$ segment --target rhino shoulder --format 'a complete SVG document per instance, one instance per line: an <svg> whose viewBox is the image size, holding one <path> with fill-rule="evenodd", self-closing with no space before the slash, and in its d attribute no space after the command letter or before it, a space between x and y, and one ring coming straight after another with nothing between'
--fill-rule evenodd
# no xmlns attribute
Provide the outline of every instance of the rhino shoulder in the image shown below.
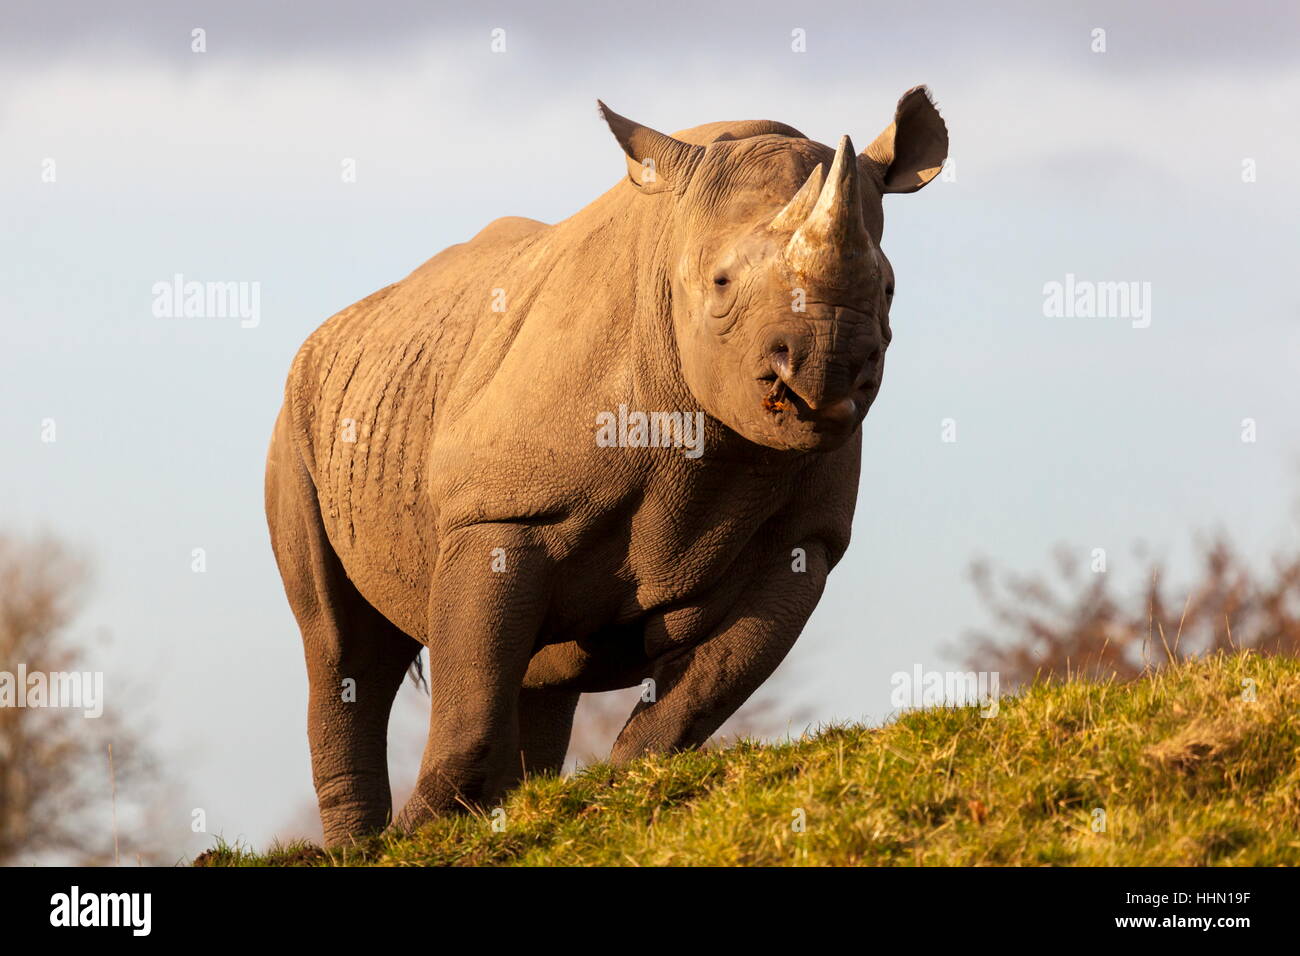
<svg viewBox="0 0 1300 956"><path fill-rule="evenodd" d="M494 220L477 233L468 243L472 245L509 245L549 227L546 223L526 217L506 216Z"/></svg>

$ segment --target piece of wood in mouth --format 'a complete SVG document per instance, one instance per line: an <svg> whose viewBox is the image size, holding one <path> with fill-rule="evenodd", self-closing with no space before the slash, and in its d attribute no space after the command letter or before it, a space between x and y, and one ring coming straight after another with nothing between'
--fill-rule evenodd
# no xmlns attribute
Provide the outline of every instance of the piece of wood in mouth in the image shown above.
<svg viewBox="0 0 1300 956"><path fill-rule="evenodd" d="M783 411L789 407L790 403L787 399L785 382L777 378L762 401L762 405L765 410L772 413Z"/></svg>

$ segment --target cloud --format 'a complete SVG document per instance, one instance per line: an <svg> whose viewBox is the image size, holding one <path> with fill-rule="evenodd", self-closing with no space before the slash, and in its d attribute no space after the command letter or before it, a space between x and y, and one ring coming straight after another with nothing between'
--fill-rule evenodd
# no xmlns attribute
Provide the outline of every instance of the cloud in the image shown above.
<svg viewBox="0 0 1300 956"><path fill-rule="evenodd" d="M727 0L706 4L685 0L621 6L563 0L535 4L490 0L458 8L415 0L379 0L361 5L350 0L322 0L309 4L269 4L256 0L204 0L182 4L161 4L153 0L123 0L109 5L92 0L10 0L0 14L0 48L8 57L46 62L52 55L91 61L117 50L184 61L192 27L207 29L212 54L247 60L326 57L334 64L398 55L452 38L486 46L488 31L499 26L517 34L521 53L528 47L560 51L565 60L615 66L648 57L661 65L645 79L660 81L693 56L723 56L736 49L757 57L767 45L786 48L792 27L808 31L810 60L824 53L832 70L851 62L905 62L933 48L955 62L1037 57L1073 71L1087 68L1089 31L1105 27L1116 67L1135 72L1180 68L1207 71L1223 65L1250 66L1293 61L1300 9L1286 0L1249 0L1226 11L1222 2L1195 0L1172 7L1108 0L1073 9L1020 0L1004 0L993 9L956 0L902 4L836 0L805 7L782 0Z"/></svg>
<svg viewBox="0 0 1300 956"><path fill-rule="evenodd" d="M1295 152L1300 64L1275 65L1265 76L1232 72L1159 75L1136 83L1102 56L1086 83L1035 61L1012 64L997 60L969 72L937 63L921 68L844 61L838 83L823 82L824 61L809 62L777 44L768 63L752 63L740 47L688 60L678 69L654 73L653 50L644 47L616 73L526 46L498 56L449 34L416 50L341 65L320 52L259 62L220 55L191 55L181 71L163 57L102 61L95 55L0 68L0 129L10 147L6 165L60 159L66 184L110 191L128 184L146 192L189 191L210 198L248 190L309 198L338 195L340 161L356 158L359 182L374 201L394 202L456 183L442 198L453 205L512 201L536 212L539 198L584 202L617 179L621 165L592 103L600 95L625 114L668 131L722 118L763 117L787 121L829 144L845 132L866 143L890 120L895 97L919 79L930 79L950 128L963 188L1013 188L1028 176L1055 177L1064 191L1084 189L1099 178L1141 177L1149 189L1177 186L1200 189L1220 175L1232 185L1243 157L1254 157L1275 183ZM682 57L701 41L688 30Z"/></svg>

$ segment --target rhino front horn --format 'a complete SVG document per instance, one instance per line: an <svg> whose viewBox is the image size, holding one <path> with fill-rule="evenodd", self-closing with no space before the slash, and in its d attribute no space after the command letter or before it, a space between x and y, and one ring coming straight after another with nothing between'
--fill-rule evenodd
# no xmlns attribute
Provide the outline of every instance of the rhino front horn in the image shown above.
<svg viewBox="0 0 1300 956"><path fill-rule="evenodd" d="M785 249L786 261L795 272L836 284L845 283L870 254L871 241L863 221L858 183L857 159L850 137L845 135L840 140L831 168L811 210L795 231ZM806 185L779 216L778 220L784 219L808 189Z"/></svg>

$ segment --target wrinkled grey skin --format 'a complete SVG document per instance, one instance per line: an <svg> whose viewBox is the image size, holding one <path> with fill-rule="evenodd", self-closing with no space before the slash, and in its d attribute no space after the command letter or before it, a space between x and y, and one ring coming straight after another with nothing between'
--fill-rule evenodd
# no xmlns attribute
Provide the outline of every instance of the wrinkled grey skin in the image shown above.
<svg viewBox="0 0 1300 956"><path fill-rule="evenodd" d="M934 177L947 152L947 131L923 88L904 95L893 123L858 157L845 138L838 152L771 121L720 122L667 137L601 108L626 155L630 176L583 210L553 227L518 217L495 221L469 242L448 248L407 277L334 316L310 337L294 359L267 461L266 504L273 548L304 642L310 686L308 733L326 843L334 846L385 826L392 810L385 753L387 722L394 695L422 645L430 650L431 722L416 791L394 824L404 830L459 806L489 805L526 772L557 771L564 757L578 695L654 681L654 699L639 702L613 746L613 762L700 745L769 676L796 640L849 540L858 479L862 419L880 387L894 275L880 248L883 192L914 192ZM695 459L672 447L601 447L596 440L598 413L630 410L704 412L703 454Z"/></svg>

